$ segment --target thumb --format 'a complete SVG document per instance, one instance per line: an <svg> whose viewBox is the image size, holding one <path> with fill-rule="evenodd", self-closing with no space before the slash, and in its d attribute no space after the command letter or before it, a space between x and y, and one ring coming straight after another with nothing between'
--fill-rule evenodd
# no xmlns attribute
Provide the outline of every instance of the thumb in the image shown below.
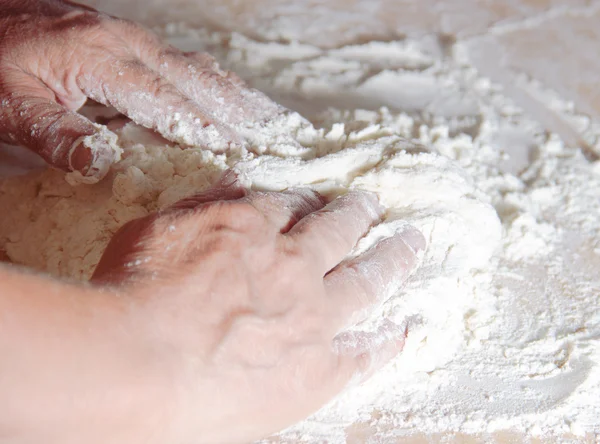
<svg viewBox="0 0 600 444"><path fill-rule="evenodd" d="M96 183L106 175L112 163L120 159L121 150L117 145L117 137L105 127L91 122L79 114L68 110L58 103L53 92L36 78L16 68L3 68L0 74L0 100L2 104L2 112L0 116L0 132L8 142L25 146L38 154L53 167L72 173L67 178L70 182L87 183Z"/></svg>

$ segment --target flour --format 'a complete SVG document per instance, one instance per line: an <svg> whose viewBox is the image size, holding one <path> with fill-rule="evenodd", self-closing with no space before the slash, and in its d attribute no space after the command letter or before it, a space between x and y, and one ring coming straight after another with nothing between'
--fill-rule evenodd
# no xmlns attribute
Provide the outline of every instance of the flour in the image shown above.
<svg viewBox="0 0 600 444"><path fill-rule="evenodd" d="M410 223L423 231L429 243L421 267L403 291L375 310L372 317L355 329L374 330L384 317L408 324L410 333L403 354L362 386L350 389L313 416L268 441L293 442L344 442L349 435L360 441L393 442L406 435L457 432L484 435L504 429L544 437L599 433L600 398L600 281L596 273L600 266L600 168L526 115L495 85L478 75L459 46L450 57L444 43L433 37L392 42L375 42L327 50L310 45L256 42L238 34L207 33L172 24L160 31L183 50L207 49L253 84L311 120L289 111L267 124L240 128L249 146L228 154L193 148L184 150L131 123L116 131L123 154L104 181L96 185L71 187L60 172L46 170L0 182L0 247L14 261L58 276L87 279L113 233L125 223L210 187L227 168L234 168L246 184L258 190L280 190L305 185L331 197L355 188L376 192L388 210L384 224L374 229L358 246L359 251Z"/></svg>
<svg viewBox="0 0 600 444"><path fill-rule="evenodd" d="M75 141L69 155L69 164L72 170L74 169L70 162L73 154L75 150L82 146L90 150L92 157L91 163L92 167L91 171L88 171L85 176L78 171L73 171L65 176L66 181L74 185L81 183L92 184L97 183L108 171L112 163L120 161L122 150L118 145L116 136L109 131L106 127L96 124L97 132L92 135L84 136Z"/></svg>

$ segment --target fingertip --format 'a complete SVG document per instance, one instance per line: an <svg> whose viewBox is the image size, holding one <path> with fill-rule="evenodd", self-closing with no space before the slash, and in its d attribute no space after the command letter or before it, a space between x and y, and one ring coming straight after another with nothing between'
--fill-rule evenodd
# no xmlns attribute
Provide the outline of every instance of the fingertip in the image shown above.
<svg viewBox="0 0 600 444"><path fill-rule="evenodd" d="M93 157L92 152L90 148L85 146L83 143L79 143L77 146L72 149L71 154L69 160L69 165L72 170L80 172L85 177L92 165Z"/></svg>
<svg viewBox="0 0 600 444"><path fill-rule="evenodd" d="M355 358L357 362L357 379L359 383L364 382L393 361L402 351L404 347L406 336L400 336L386 342L375 349L369 352L362 353Z"/></svg>
<svg viewBox="0 0 600 444"><path fill-rule="evenodd" d="M411 225L405 225L399 235L407 246L417 255L426 249L427 245L426 239L421 231Z"/></svg>
<svg viewBox="0 0 600 444"><path fill-rule="evenodd" d="M425 238L420 231L411 226L407 226L393 235L380 241L363 255L365 263L375 263L374 272L383 273L380 277L389 276L390 278L389 284L385 293L385 299L389 298L393 293L397 291L405 284L407 280L420 266L423 259L426 246Z"/></svg>
<svg viewBox="0 0 600 444"><path fill-rule="evenodd" d="M350 199L357 201L363 204L366 211L371 215L374 220L382 219L386 212L386 209L380 201L379 197L376 193L368 191L362 190L350 190L346 196Z"/></svg>
<svg viewBox="0 0 600 444"><path fill-rule="evenodd" d="M381 326L374 332L346 332L339 335L334 339L333 348L342 363L346 363L348 372L347 377L349 386L361 384L387 365L403 351L408 332L408 323L396 324L389 320L385 320Z"/></svg>
<svg viewBox="0 0 600 444"><path fill-rule="evenodd" d="M67 181L72 184L93 184L98 182L105 177L113 164L121 159L122 150L117 143L117 136L106 128L98 125L97 130L94 134L83 136L76 140L68 155L69 167L71 171L67 176Z"/></svg>

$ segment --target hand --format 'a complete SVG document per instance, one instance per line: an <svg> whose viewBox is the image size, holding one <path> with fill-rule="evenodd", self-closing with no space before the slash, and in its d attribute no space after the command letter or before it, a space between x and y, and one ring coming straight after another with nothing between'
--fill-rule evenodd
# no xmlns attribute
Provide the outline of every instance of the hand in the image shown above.
<svg viewBox="0 0 600 444"><path fill-rule="evenodd" d="M138 24L106 15L84 6L61 0L5 0L0 3L0 100L2 107L0 118L0 133L7 142L26 146L38 153L50 164L65 171L74 171L80 181L94 183L103 178L112 163L120 158L120 151L115 142L117 137L105 128L94 124L75 112L90 98L105 105L110 105L139 124L157 131L167 139L186 145L206 146L214 150L224 150L232 144L244 143L234 127L246 122L267 120L282 112L282 108L257 91L247 88L236 75L220 70L213 58L206 54L185 53L165 44Z"/></svg>
<svg viewBox="0 0 600 444"><path fill-rule="evenodd" d="M326 205L316 193L298 190L281 193L247 192L231 180L215 190L184 200L168 210L127 224L111 240L94 274L92 281L122 288L143 303L150 334L166 353L160 360L171 363L176 396L168 435L162 442L246 442L263 437L305 418L352 382L359 382L399 353L407 333L406 328L387 321L377 334L342 333L346 328L364 318L374 304L378 304L397 291L418 263L417 253L426 246L422 234L412 227L383 241L359 257L343 261L355 244L382 216L383 210L372 193L352 192Z"/></svg>

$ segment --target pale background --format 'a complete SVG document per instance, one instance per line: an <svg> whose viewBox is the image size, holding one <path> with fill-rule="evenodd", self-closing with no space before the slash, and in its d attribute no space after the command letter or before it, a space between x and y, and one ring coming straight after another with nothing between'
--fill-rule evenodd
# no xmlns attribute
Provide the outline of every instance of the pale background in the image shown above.
<svg viewBox="0 0 600 444"><path fill-rule="evenodd" d="M470 58L483 74L504 85L508 94L549 129L558 133L569 143L579 145L593 157L600 153L597 143L562 110L540 99L531 88L531 79L538 81L537 89L555 91L560 98L572 102L572 109L597 121L600 113L600 0L293 0L83 0L88 4L105 11L141 21L149 25L180 21L192 26L237 31L261 40L296 41L331 47L371 40L395 40L407 35L438 33L463 43L468 50ZM469 443L492 442L539 442L511 432L488 436L471 437L462 435L423 436L395 442L462 442ZM366 442L370 433L368 425L357 424L349 430L349 444ZM582 442L567 437L560 441ZM586 442L595 442L590 436Z"/></svg>

